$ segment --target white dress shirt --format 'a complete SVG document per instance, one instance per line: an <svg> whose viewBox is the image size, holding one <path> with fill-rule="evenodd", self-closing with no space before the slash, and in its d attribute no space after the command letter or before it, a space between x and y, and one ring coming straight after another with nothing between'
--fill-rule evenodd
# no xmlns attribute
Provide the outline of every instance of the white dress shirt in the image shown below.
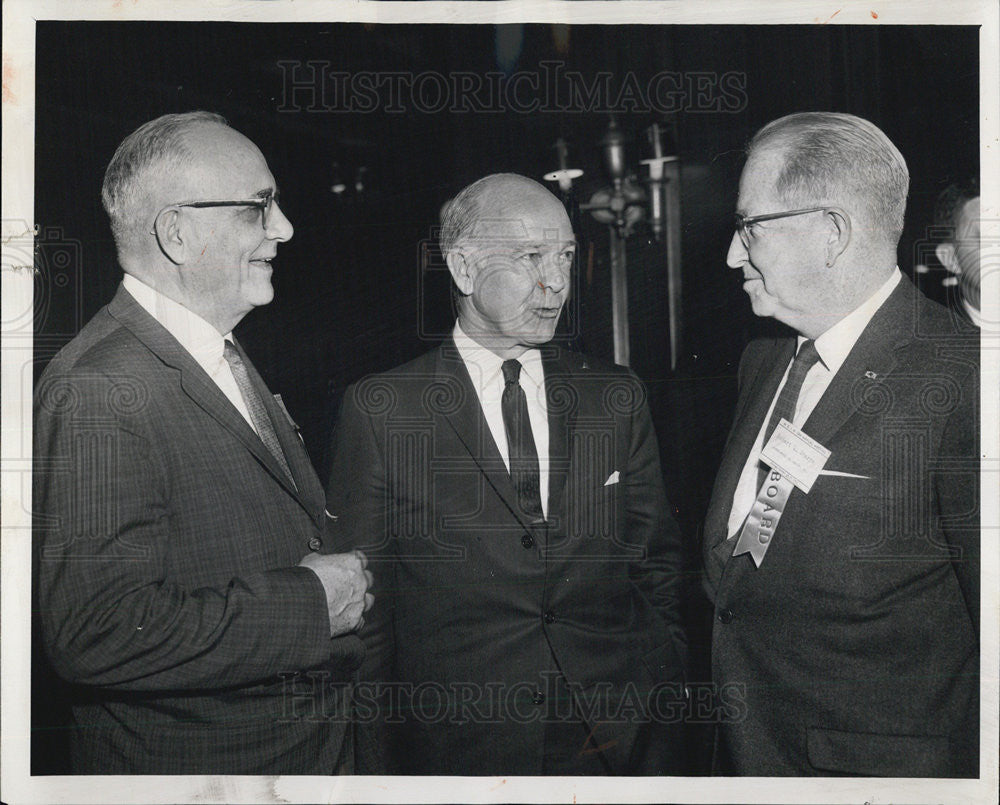
<svg viewBox="0 0 1000 805"><path fill-rule="evenodd" d="M820 358L811 368L804 379L797 401L792 424L801 429L874 315L891 294L901 279L901 273L897 267L883 285L861 305L815 339L815 346ZM759 458L766 428L779 395L786 382L791 365L790 361L766 415L753 447L750 452L736 488L728 524L728 533L731 538L739 530L750 511L758 494L757 483ZM808 339L799 335L797 349Z"/></svg>
<svg viewBox="0 0 1000 805"><path fill-rule="evenodd" d="M223 336L208 322L184 306L164 295L132 275L125 274L123 280L124 289L172 335L205 371L235 407L255 432L256 430L228 362L224 358L224 342L233 340L231 332Z"/></svg>
<svg viewBox="0 0 1000 805"><path fill-rule="evenodd" d="M501 404L504 382L502 371L504 360L469 337L457 322L453 331L454 340L471 378L490 432L509 473L510 467L509 454ZM536 349L530 349L516 359L523 365L518 380L525 393L531 429L539 459L539 487L543 516L547 517L549 481L549 434L543 365L540 352Z"/></svg>

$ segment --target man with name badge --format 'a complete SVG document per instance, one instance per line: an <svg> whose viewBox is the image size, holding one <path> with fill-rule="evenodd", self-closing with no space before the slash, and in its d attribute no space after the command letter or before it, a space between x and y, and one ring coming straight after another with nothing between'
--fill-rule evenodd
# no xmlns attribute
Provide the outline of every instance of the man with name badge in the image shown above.
<svg viewBox="0 0 1000 805"><path fill-rule="evenodd" d="M974 330L919 294L895 264L910 177L903 157L882 131L866 120L842 113L801 113L774 120L751 139L739 187L736 227L726 262L740 271L755 314L775 318L793 328L795 337L754 340L739 363L739 400L705 521L705 580L715 611L711 658L714 682L742 697L741 717L719 724L714 771L745 775L976 776L978 767L979 571L978 472L978 336Z"/></svg>

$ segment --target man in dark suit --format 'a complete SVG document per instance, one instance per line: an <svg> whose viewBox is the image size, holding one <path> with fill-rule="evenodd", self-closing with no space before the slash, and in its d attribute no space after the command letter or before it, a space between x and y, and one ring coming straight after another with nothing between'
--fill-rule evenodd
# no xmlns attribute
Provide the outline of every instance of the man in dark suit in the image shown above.
<svg viewBox="0 0 1000 805"><path fill-rule="evenodd" d="M335 438L328 501L346 546L365 548L380 580L365 642L369 651L357 699L359 773L463 774L677 774L685 770L681 732L686 646L679 624L680 540L666 500L655 438L642 386L632 372L549 345L569 290L576 242L563 205L541 185L518 175L497 173L464 188L444 209L441 243L456 288L459 321L442 346L393 371L366 379L347 390Z"/></svg>
<svg viewBox="0 0 1000 805"><path fill-rule="evenodd" d="M36 391L34 430L37 596L42 641L56 672L73 685L72 772L90 774L326 774L350 768L351 746L346 740L348 683L364 652L356 631L371 600L363 555L330 555L323 490L285 410L271 394L230 332L249 310L272 300L271 261L293 230L277 203L275 182L259 149L215 114L197 112L165 116L145 124L123 141L106 171L103 194L125 278L116 295L49 364Z"/></svg>
<svg viewBox="0 0 1000 805"><path fill-rule="evenodd" d="M740 397L705 522L706 585L715 607L712 659L714 681L741 704L719 728L717 771L749 775L975 776L978 766L979 525L978 520L978 341L976 334L918 293L894 264L909 184L905 160L883 132L867 121L845 114L803 113L773 121L752 139L739 188L737 225L727 262L741 272L754 312L788 324L798 336L754 341L746 349L739 369Z"/></svg>

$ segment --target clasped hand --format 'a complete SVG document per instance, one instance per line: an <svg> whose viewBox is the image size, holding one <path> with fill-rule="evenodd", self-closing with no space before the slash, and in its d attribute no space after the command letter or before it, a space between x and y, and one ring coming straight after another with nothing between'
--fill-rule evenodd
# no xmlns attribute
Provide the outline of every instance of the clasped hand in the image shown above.
<svg viewBox="0 0 1000 805"><path fill-rule="evenodd" d="M349 553L327 555L312 553L305 556L299 564L315 572L322 583L326 593L332 638L352 631L360 630L364 624L363 614L371 608L375 597L368 591L373 582L373 575L367 568L368 561L363 552L356 550Z"/></svg>

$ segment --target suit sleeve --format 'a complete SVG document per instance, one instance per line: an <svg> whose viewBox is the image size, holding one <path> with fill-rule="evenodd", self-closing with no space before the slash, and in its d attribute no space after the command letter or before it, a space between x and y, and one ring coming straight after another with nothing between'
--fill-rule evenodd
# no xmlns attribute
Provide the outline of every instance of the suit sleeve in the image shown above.
<svg viewBox="0 0 1000 805"><path fill-rule="evenodd" d="M387 523L390 502L383 450L384 441L378 437L383 419L372 415L362 400L367 388L363 382L347 388L333 437L331 472L327 488L327 509L336 516L334 544L337 551L363 550L368 558L373 580L374 605L365 616L365 624L360 633L366 649L365 660L358 672L355 698L355 774L389 774L394 772L391 762L390 735L384 722L390 701L385 686L393 677L394 635L394 575L393 546ZM377 393L392 393L380 385Z"/></svg>
<svg viewBox="0 0 1000 805"><path fill-rule="evenodd" d="M332 655L324 592L318 578L306 568L293 567L264 571L233 578L224 586L189 589L167 581L166 558L171 536L171 482L151 433L139 416L118 412L110 401L122 390L100 373L73 369L44 382L35 401L33 492L34 496L38 608L42 638L55 669L67 680L87 685L142 692L240 686L325 662ZM206 516L204 539L211 542L213 518Z"/></svg>
<svg viewBox="0 0 1000 805"><path fill-rule="evenodd" d="M660 465L658 444L641 382L632 374L630 379L637 403L631 416L628 466L624 476L625 492L627 496L626 511L627 542L644 546L643 558L632 568L633 580L657 611L670 631L685 669L687 665L687 645L682 623L681 599L683 587L683 550L680 529L670 511Z"/></svg>

